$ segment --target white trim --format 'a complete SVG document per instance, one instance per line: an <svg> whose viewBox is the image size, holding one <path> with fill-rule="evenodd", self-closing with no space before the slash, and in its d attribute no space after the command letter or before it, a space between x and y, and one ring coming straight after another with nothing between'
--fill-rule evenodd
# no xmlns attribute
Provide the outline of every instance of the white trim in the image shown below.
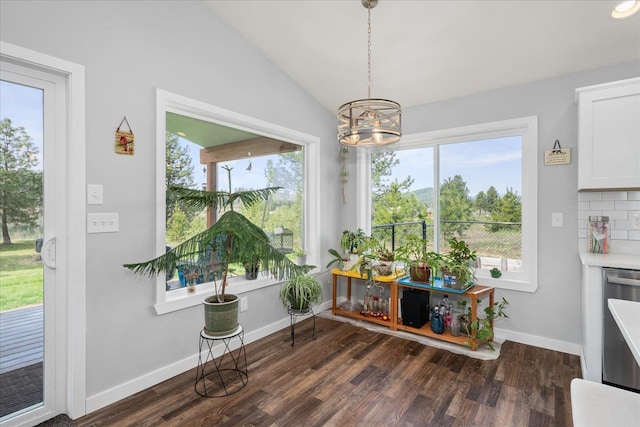
<svg viewBox="0 0 640 427"><path fill-rule="evenodd" d="M495 335L500 341L507 340L519 343L547 349L579 356L582 348L580 344L563 341L535 335L527 334L517 331L508 330L504 329L494 328Z"/></svg>
<svg viewBox="0 0 640 427"><path fill-rule="evenodd" d="M143 375L87 398L87 413L93 412L134 394L196 367L198 360L198 352L186 358ZM250 332L246 332L244 339L245 346L290 326L290 317L286 316L268 325ZM318 313L330 309L331 305L331 301L324 301L315 311ZM223 346L220 344L214 347L214 357L218 357L222 354ZM230 348L233 350L237 349L239 344L238 340L232 338ZM193 334L194 342L197 340L199 335Z"/></svg>
<svg viewBox="0 0 640 427"><path fill-rule="evenodd" d="M304 146L304 170L305 178L304 201L304 234L305 250L309 253L308 262L312 265L319 265L321 260L320 247L320 228L311 224L319 224L321 219L319 202L321 186L319 175L320 171L320 139L314 136L267 122L160 89L156 89L156 163L165 158L165 147L166 111L171 112L284 141ZM185 292L175 291L167 293L165 279L160 276L156 281L156 294L155 311L159 315L200 304L204 297L214 293L213 284L199 285L196 295L189 295ZM156 254L165 253L165 168L157 165L156 184ZM228 287L229 293L238 294L278 283L272 280L244 281L240 279Z"/></svg>
<svg viewBox="0 0 640 427"><path fill-rule="evenodd" d="M492 279L488 271L478 270L476 275L480 282L490 282L490 285L497 288L528 292L535 292L538 287L538 265L537 212L538 202L537 179L538 171L537 138L537 116L526 117L413 134L404 136L400 142L391 148L380 147L377 151L393 150L395 147L404 149L431 146L437 151L433 155L438 156L437 145L518 135L522 137L522 235L523 239L522 252L522 273L503 272L501 279ZM357 213L358 227L370 231L371 204L370 193L370 166L372 149L359 149L357 161L358 165L357 183L359 208ZM438 164L434 162L435 176L436 181Z"/></svg>
<svg viewBox="0 0 640 427"><path fill-rule="evenodd" d="M57 413L66 412L71 418L77 418L85 414L86 368L86 240L85 145L85 71L83 66L15 45L0 41L0 50L3 60L62 76L66 79L66 101L67 127L64 131L66 144L65 151L65 162L74 166L66 168L66 206L59 207L66 217L63 228L67 240L57 247L57 251L65 251L61 259L66 259L68 264L64 266L67 288L63 296L66 309L59 318L66 325L67 335L67 352L65 361L57 361L66 367L62 371L67 373L60 380L67 384L59 383L58 388L56 407L53 413L45 410L37 410L12 419L5 425L10 425L14 422L27 423L35 423L43 421Z"/></svg>

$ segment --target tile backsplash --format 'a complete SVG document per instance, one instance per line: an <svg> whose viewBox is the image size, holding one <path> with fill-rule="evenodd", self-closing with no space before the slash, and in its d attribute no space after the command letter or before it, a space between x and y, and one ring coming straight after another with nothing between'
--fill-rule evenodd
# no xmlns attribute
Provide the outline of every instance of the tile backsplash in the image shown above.
<svg viewBox="0 0 640 427"><path fill-rule="evenodd" d="M607 191L603 192L578 192L578 227L579 249L587 251L587 244L589 216L608 216L611 235L611 253L640 253L640 229L634 229L632 223L632 214L640 212L640 191Z"/></svg>

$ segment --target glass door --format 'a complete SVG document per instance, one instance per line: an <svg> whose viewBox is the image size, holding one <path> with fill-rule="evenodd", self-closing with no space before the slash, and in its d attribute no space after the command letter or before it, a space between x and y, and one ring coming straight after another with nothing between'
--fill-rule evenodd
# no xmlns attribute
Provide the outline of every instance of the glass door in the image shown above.
<svg viewBox="0 0 640 427"><path fill-rule="evenodd" d="M0 86L0 222L2 233L0 248L0 419L3 421L44 406L53 406L55 387L55 266L56 262L53 181L53 172L55 164L55 94L53 82L23 72L21 68L3 62Z"/></svg>

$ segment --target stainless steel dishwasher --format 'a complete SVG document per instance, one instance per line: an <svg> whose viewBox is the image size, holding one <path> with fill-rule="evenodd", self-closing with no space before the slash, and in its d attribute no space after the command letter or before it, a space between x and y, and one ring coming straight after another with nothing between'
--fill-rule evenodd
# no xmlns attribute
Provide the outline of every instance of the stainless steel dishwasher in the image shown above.
<svg viewBox="0 0 640 427"><path fill-rule="evenodd" d="M623 269L603 268L603 343L602 358L603 362L602 377L602 382L608 384L640 393L640 368L619 329L608 307L608 298L640 302L640 271Z"/></svg>

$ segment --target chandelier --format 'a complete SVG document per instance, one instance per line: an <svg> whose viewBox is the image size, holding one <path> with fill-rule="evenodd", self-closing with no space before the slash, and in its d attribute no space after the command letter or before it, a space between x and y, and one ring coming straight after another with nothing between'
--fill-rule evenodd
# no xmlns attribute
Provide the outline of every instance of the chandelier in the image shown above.
<svg viewBox="0 0 640 427"><path fill-rule="evenodd" d="M401 134L401 108L399 103L387 99L371 98L371 9L377 5L378 0L361 0L362 5L368 10L368 98L352 101L344 104L339 108L337 116L338 130L338 139L341 144L349 146L376 146L392 144L400 140Z"/></svg>

